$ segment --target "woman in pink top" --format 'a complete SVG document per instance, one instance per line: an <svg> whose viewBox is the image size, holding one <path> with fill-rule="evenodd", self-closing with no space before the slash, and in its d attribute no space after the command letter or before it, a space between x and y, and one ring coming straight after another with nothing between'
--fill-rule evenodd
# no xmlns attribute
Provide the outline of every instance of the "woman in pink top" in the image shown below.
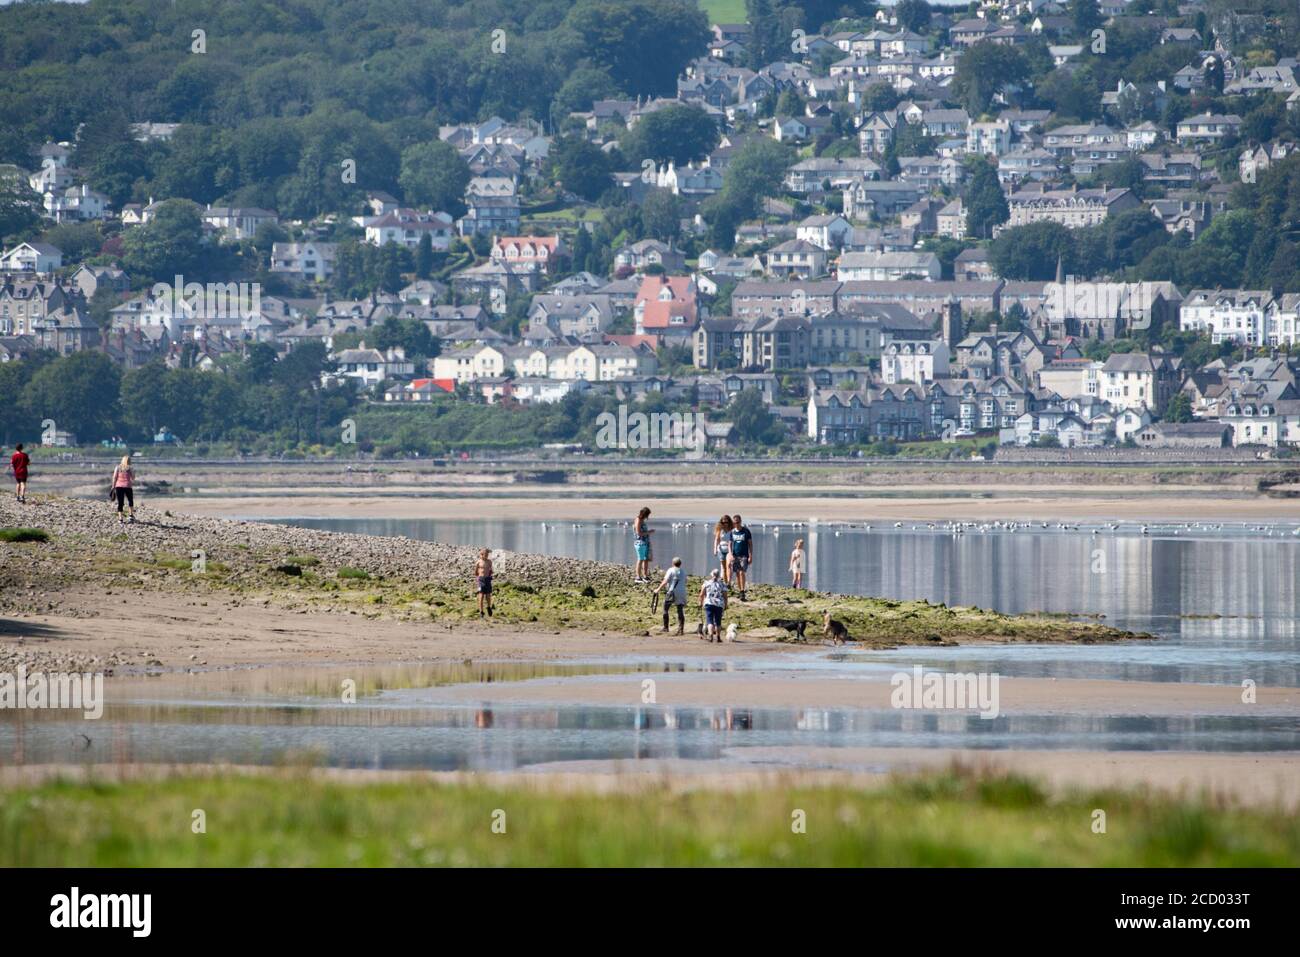
<svg viewBox="0 0 1300 957"><path fill-rule="evenodd" d="M125 523L126 519L123 515L124 506L129 507L130 515L129 521L135 523L133 487L133 473L130 454L123 456L118 466L114 469L110 494L110 500L116 500L120 523Z"/></svg>

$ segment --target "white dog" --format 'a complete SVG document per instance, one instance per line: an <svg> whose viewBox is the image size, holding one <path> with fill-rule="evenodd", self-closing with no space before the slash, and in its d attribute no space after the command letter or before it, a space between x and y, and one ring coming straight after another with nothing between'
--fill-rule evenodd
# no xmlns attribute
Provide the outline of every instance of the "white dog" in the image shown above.
<svg viewBox="0 0 1300 957"><path fill-rule="evenodd" d="M732 642L736 641L737 635L737 624L733 622L728 625L725 634L725 641Z"/></svg>

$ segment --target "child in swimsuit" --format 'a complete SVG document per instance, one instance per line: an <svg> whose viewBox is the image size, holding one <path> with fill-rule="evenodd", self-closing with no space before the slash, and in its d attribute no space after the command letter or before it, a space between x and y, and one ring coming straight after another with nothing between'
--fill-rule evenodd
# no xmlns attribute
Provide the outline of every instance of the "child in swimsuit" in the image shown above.
<svg viewBox="0 0 1300 957"><path fill-rule="evenodd" d="M484 547L475 566L476 587L478 598L478 606L480 617L486 616L491 617L493 613L492 600L492 588L493 566L490 556L490 550Z"/></svg>

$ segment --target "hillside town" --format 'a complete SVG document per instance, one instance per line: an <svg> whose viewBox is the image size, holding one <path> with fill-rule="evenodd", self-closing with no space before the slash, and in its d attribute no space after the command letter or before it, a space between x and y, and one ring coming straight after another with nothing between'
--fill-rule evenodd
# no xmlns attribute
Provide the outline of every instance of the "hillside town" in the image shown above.
<svg viewBox="0 0 1300 957"><path fill-rule="evenodd" d="M520 409L582 397L708 412L712 449L756 443L808 449L970 439L1004 448L1244 449L1270 456L1300 445L1300 251L1284 211L1300 164L1300 63L1265 17L1207 4L1031 0L953 8L906 0L863 21L834 21L776 36L770 23L711 23L706 46L684 64L673 95L591 98L566 114L441 124L435 141L402 151L401 196L342 176L348 208L308 217L197 195L138 196L130 183L110 196L82 138L45 142L0 173L11 201L32 208L0 254L0 365L52 363L86 352L104 355L123 374L157 366L225 375L232 357L266 354L279 362L309 346L319 350L318 387L347 390L352 402L408 412L460 403ZM129 136L139 151L177 149L189 134L185 123L136 120ZM732 429L738 402L761 407L763 429ZM177 422L157 422L167 441L189 441ZM1265 237L1266 213L1281 224Z"/></svg>

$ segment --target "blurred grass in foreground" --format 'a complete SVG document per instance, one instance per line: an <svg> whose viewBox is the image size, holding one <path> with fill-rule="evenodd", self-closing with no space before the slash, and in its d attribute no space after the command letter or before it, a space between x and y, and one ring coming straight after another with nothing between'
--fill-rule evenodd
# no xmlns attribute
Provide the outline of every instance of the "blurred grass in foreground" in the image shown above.
<svg viewBox="0 0 1300 957"><path fill-rule="evenodd" d="M703 789L677 794L651 784L641 793L598 794L411 781L364 783L329 781L294 772L286 776L195 776L112 784L54 782L0 792L0 866L337 866L434 865L598 866L689 865L938 866L1294 866L1300 863L1300 827L1294 814L1225 807L1133 792L1110 792L1049 798L1029 780L1015 777L981 777L956 772L890 780L874 791L842 787L757 786L732 793ZM1106 811L1107 834L1092 833L1093 809ZM193 810L206 812L206 834L191 833ZM792 811L806 814L806 834L791 833ZM492 833L495 810L506 812L506 834Z"/></svg>

